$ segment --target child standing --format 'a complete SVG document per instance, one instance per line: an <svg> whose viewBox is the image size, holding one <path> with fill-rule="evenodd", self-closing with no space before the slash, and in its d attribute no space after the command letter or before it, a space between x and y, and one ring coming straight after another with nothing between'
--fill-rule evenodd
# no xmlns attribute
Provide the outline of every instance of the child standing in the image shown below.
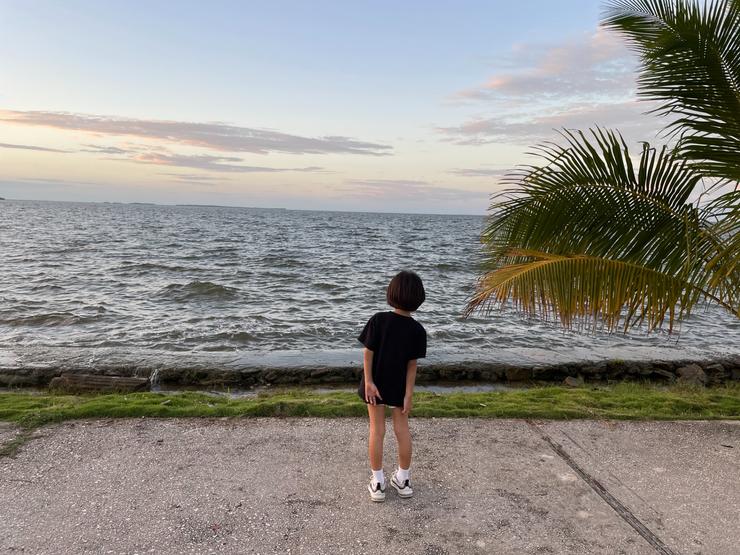
<svg viewBox="0 0 740 555"><path fill-rule="evenodd" d="M387 289L387 302L395 310L375 313L370 319L357 339L365 346L363 353L364 365L363 376L358 389L358 395L367 403L369 416L369 456L372 476L368 489L372 500L378 502L385 501L385 479L382 466L383 442L385 431L385 405L391 407L393 426L398 445L399 466L390 479L391 485L401 497L407 498L413 495L409 473L412 451L411 437L408 425L408 417L412 407L412 399L417 367L417 359L426 357L426 333L424 327L410 316L425 301L425 293L422 281L416 273L403 270L392 279Z"/></svg>

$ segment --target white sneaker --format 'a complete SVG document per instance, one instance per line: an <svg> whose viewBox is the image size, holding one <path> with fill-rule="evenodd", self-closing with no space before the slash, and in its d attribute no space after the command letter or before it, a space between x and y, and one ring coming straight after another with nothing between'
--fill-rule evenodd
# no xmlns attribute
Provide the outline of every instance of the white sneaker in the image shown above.
<svg viewBox="0 0 740 555"><path fill-rule="evenodd" d="M413 493L409 479L404 480L403 484L397 479L396 472L394 472L391 478L390 482L392 486L397 492L399 496L403 498L407 498L412 497Z"/></svg>
<svg viewBox="0 0 740 555"><path fill-rule="evenodd" d="M372 478L367 487L370 493L370 497L372 501L377 502L381 502L385 501L385 484L382 484L373 479Z"/></svg>

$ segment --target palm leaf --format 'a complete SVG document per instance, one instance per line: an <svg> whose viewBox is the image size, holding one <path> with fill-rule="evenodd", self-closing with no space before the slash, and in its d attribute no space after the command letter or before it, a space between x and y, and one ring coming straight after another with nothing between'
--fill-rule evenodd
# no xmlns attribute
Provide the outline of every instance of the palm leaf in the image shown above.
<svg viewBox="0 0 740 555"><path fill-rule="evenodd" d="M491 217L482 237L486 253L485 274L468 306L467 313L511 298L518 309L530 315L540 311L545 318L553 314L566 326L585 319L595 325L601 320L608 329L615 329L621 320L627 328L647 321L649 330L668 322L669 329L703 299L709 299L736 314L740 271L736 265L739 249L727 227L728 215L716 217L717 205L701 207L689 202L702 181L702 174L667 148L657 150L644 143L638 159L634 161L620 134L595 128L590 138L581 132L563 131L566 145L546 144L536 150L544 163L523 168L507 179L511 187L494 198Z"/></svg>
<svg viewBox="0 0 740 555"><path fill-rule="evenodd" d="M740 261L740 190L725 194L708 204L704 210L709 215L707 231L716 237L721 246L712 253L707 263L707 273L712 275L709 282L709 287L726 287L726 291L720 293L722 297L727 299L728 304L736 307L740 306Z"/></svg>
<svg viewBox="0 0 740 555"><path fill-rule="evenodd" d="M740 182L740 0L716 0L703 3L680 0L614 0L608 2L603 24L625 35L641 57L642 67L638 82L640 96L660 103L656 112L671 118L668 130L680 136L679 147L683 156L697 163L709 175Z"/></svg>
<svg viewBox="0 0 740 555"><path fill-rule="evenodd" d="M486 274L481 278L477 292L469 304L466 314L481 308L488 313L493 307L510 301L516 309L528 316L538 316L546 320L556 320L566 327L594 325L601 321L608 329L616 329L622 323L625 332L631 327L646 322L649 330L662 326L667 316L669 328L673 328L675 322L704 292L673 276L627 262L583 255L565 256L527 250L511 250L508 254L528 261L507 265Z"/></svg>

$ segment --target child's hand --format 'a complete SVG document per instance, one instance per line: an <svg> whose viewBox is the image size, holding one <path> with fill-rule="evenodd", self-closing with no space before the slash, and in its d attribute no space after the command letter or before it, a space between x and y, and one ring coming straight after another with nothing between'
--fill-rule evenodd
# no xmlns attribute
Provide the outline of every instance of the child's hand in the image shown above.
<svg viewBox="0 0 740 555"><path fill-rule="evenodd" d="M374 383L370 382L365 384L365 397L366 401L372 405L376 405L376 397L382 400L382 398L379 393L378 389Z"/></svg>
<svg viewBox="0 0 740 555"><path fill-rule="evenodd" d="M412 409L413 404L411 395L406 395L404 398L402 413L408 415Z"/></svg>

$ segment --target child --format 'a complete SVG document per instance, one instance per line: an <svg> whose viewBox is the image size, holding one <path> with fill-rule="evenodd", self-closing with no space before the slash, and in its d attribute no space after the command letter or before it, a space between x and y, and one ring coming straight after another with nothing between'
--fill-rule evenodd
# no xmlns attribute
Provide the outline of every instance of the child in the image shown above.
<svg viewBox="0 0 740 555"><path fill-rule="evenodd" d="M368 487L372 501L381 502L385 500L385 480L382 467L383 445L385 430L385 405L391 407L394 432L398 443L399 467L390 479L391 485L403 499L413 495L409 476L412 448L408 422L408 416L412 407L412 397L417 367L417 359L426 357L426 331L411 315L425 301L425 293L422 281L416 273L403 270L392 279L387 289L387 303L396 310L375 313L367 323L358 338L364 345L364 373L357 392L368 405L369 421L369 458L373 476Z"/></svg>

